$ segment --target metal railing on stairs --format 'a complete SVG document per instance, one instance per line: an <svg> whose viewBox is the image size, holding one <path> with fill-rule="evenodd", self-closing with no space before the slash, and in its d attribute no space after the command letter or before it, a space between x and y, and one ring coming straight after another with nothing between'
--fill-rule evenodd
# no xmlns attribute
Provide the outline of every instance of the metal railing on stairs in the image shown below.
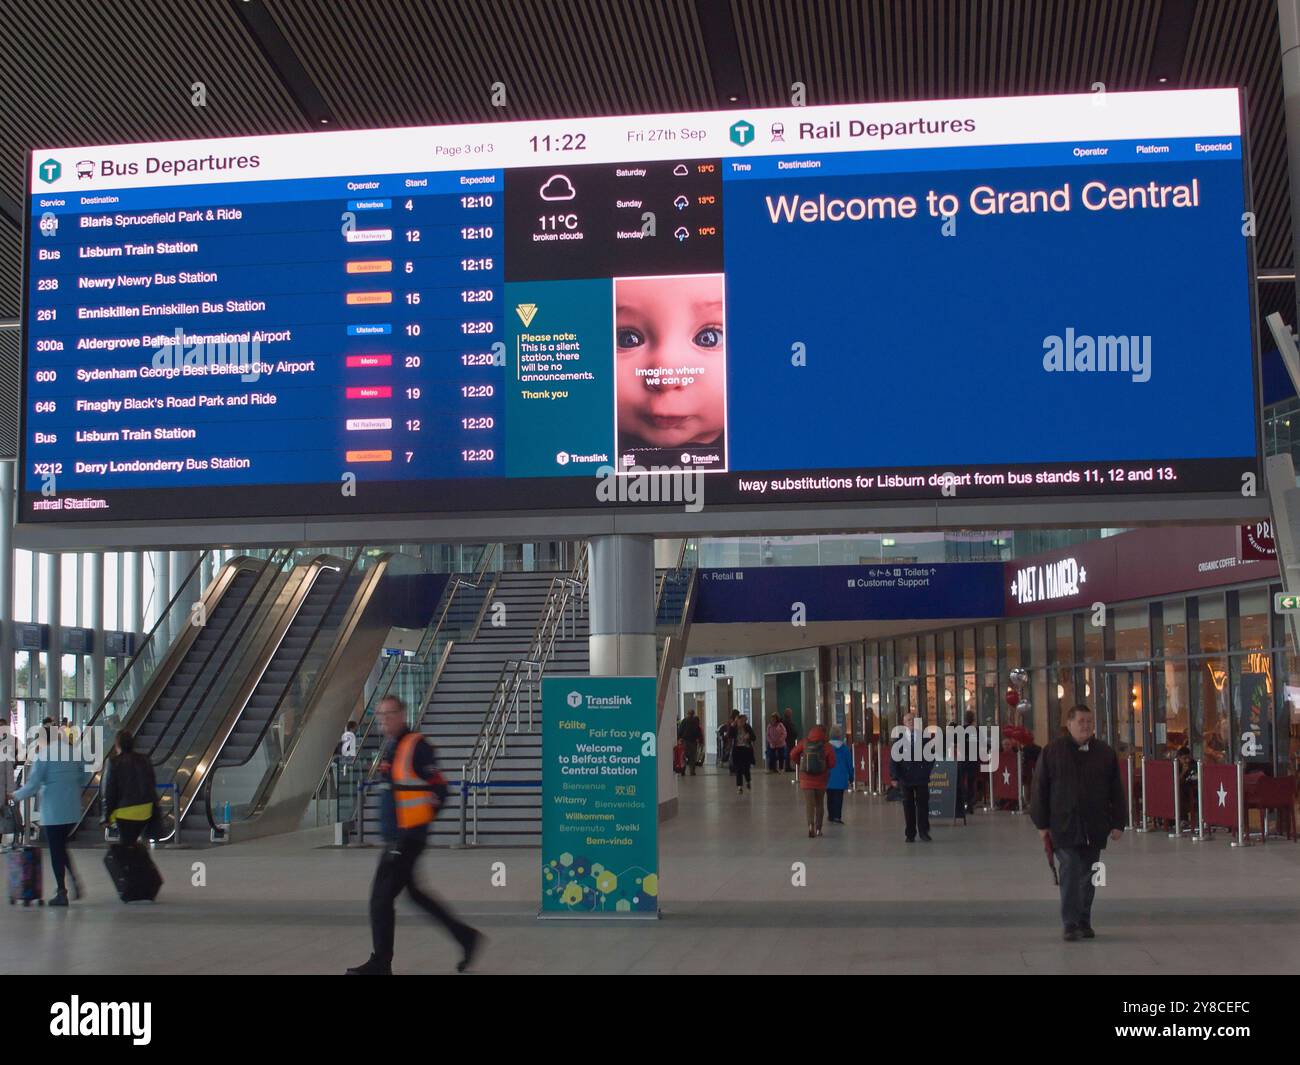
<svg viewBox="0 0 1300 1065"><path fill-rule="evenodd" d="M466 630L465 640L475 640L494 597L500 578L501 544L488 544L483 550L470 577L455 576L450 581L437 617L427 628L413 657L393 656L386 661L358 723L356 747L359 762L375 727L377 706L390 695L399 694L399 681L403 674L418 674L433 662L433 669L422 685L420 699L408 701L408 727L417 728L427 709L461 631L453 620L455 610L468 596L481 590L486 579L491 578L473 621ZM359 825L365 816L360 794L377 772L380 758L375 757L368 766L359 766L352 776L356 786L351 795L337 795L337 819ZM329 791L333 763L325 767L316 791L317 799Z"/></svg>
<svg viewBox="0 0 1300 1065"><path fill-rule="evenodd" d="M539 695L538 684L555 650L557 640L565 638L566 626L570 639L576 636L579 613L586 609L589 574L588 546L584 542L577 547L574 565L568 574L553 578L526 655L522 658L507 660L503 665L469 759L461 768L461 845L477 842L479 799L490 804L493 769L498 758L505 750L512 719L514 732L521 732L521 693L527 692L527 732L534 732L534 704Z"/></svg>

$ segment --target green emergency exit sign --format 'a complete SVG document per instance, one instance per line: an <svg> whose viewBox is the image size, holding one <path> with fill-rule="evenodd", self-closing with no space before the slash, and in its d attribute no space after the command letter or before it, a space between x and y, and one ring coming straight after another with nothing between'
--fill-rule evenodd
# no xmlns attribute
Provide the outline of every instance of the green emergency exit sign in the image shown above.
<svg viewBox="0 0 1300 1065"><path fill-rule="evenodd" d="M1276 613L1280 613L1294 611L1300 611L1300 595L1280 593L1275 593L1274 600L1274 609Z"/></svg>

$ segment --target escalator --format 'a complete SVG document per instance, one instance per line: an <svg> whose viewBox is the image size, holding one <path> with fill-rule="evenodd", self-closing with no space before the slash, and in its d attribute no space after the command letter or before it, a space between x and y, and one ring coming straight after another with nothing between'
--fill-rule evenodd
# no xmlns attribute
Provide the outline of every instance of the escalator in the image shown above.
<svg viewBox="0 0 1300 1065"><path fill-rule="evenodd" d="M137 652L86 726L105 728L105 746L110 746L117 731L126 728L136 736L136 750L159 765L179 746L188 724L201 715L232 653L280 583L289 552L278 550L265 559L239 555L224 564L204 591L201 587L202 557L195 564ZM83 793L82 821L97 803L102 774L94 774ZM111 709L130 699L130 709L119 719Z"/></svg>
<svg viewBox="0 0 1300 1065"><path fill-rule="evenodd" d="M324 563L301 599L301 605L279 635L263 669L244 684L230 705L226 718L179 785L179 810L192 821L205 816L214 839L225 838L226 827L239 840L298 828L347 721L364 710L367 681L372 678L394 618L394 578L419 572L418 560L398 553L370 554L361 551L349 564L338 558Z"/></svg>

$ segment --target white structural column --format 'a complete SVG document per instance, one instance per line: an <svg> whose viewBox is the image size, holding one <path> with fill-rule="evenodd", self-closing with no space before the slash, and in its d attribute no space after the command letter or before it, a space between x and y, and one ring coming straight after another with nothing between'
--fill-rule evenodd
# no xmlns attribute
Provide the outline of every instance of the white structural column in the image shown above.
<svg viewBox="0 0 1300 1065"><path fill-rule="evenodd" d="M169 554L165 552L152 552L151 556L154 576L154 591L151 621L159 621L156 633L159 649L170 647L171 637L170 619L166 617L167 607L172 595Z"/></svg>
<svg viewBox="0 0 1300 1065"><path fill-rule="evenodd" d="M657 676L654 604L655 542L650 536L614 535L591 538L589 545L590 634L589 638L590 672L592 676ZM675 815L677 805L677 781L672 769L671 751L676 740L675 715L665 712L658 725L658 800L660 820Z"/></svg>
<svg viewBox="0 0 1300 1065"><path fill-rule="evenodd" d="M62 691L62 556L58 554L47 554L44 595L48 610L48 641L45 697L47 705L46 714L57 722L60 717L60 707Z"/></svg>
<svg viewBox="0 0 1300 1065"><path fill-rule="evenodd" d="M123 627L136 634L137 646L147 628L145 622L146 613L144 572L146 561L144 552L135 551L130 553L131 567L131 577L130 612L124 615Z"/></svg>
<svg viewBox="0 0 1300 1065"><path fill-rule="evenodd" d="M104 602L104 556L102 552L91 552L86 559L89 571L90 596L88 605L92 635L92 650L90 664L90 685L86 694L89 700L88 716L98 708L105 695Z"/></svg>
<svg viewBox="0 0 1300 1065"><path fill-rule="evenodd" d="M15 511L14 486L15 464L9 461L0 462L0 721L8 723L15 692L15 672L13 631L14 611L14 584L15 570L13 537L12 533Z"/></svg>

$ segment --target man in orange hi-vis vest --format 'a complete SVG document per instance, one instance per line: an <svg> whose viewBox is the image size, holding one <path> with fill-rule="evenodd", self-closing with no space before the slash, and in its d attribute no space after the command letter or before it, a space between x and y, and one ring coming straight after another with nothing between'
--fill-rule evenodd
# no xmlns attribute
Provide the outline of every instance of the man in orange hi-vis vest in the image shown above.
<svg viewBox="0 0 1300 1065"><path fill-rule="evenodd" d="M376 713L384 735L378 774L381 784L381 826L385 844L371 889L370 907L373 953L366 963L346 970L349 975L391 975L395 930L395 900L403 890L454 937L464 952L456 970L465 971L484 938L478 931L458 920L450 910L414 883L414 868L426 845L428 828L449 789L437 766L434 749L420 734L407 728L405 704L394 695L382 699Z"/></svg>

